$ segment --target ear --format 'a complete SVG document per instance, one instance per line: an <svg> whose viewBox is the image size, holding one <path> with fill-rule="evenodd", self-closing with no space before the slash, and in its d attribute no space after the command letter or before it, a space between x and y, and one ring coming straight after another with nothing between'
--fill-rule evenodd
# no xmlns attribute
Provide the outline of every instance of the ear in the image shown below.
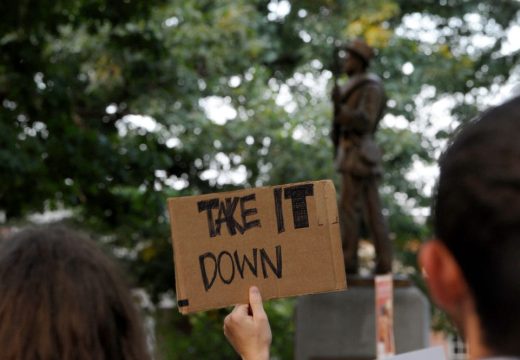
<svg viewBox="0 0 520 360"><path fill-rule="evenodd" d="M435 303L449 314L453 315L460 309L460 305L468 298L469 294L468 288L465 279L459 266L452 254L440 240L431 240L422 246L419 256L419 264L425 273L425 279L432 298Z"/></svg>

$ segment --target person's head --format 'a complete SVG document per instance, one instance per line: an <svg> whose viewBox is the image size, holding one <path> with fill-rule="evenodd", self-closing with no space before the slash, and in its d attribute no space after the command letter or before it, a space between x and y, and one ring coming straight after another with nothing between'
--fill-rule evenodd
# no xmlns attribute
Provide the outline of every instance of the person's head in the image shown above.
<svg viewBox="0 0 520 360"><path fill-rule="evenodd" d="M343 68L344 72L351 76L355 74L365 72L370 62L374 55L373 49L369 46L361 39L356 39L346 45L346 57L343 64Z"/></svg>
<svg viewBox="0 0 520 360"><path fill-rule="evenodd" d="M5 360L16 359L64 360L103 359L109 360L148 359L143 332L130 293L111 261L86 236L59 226L28 228L0 242L0 358Z"/></svg>
<svg viewBox="0 0 520 360"><path fill-rule="evenodd" d="M434 226L438 240L427 243L421 254L421 262L427 273L427 278L432 298L451 315L463 331L468 332L468 309L476 316L481 343L493 354L520 355L520 234L520 97L506 103L489 110L463 128L440 160L440 174L434 207Z"/></svg>

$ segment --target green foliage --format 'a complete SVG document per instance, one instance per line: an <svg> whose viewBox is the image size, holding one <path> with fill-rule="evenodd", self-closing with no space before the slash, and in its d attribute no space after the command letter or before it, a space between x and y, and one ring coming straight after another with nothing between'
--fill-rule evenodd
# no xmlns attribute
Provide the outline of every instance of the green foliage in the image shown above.
<svg viewBox="0 0 520 360"><path fill-rule="evenodd" d="M430 194L421 182L406 177L417 163L432 164L451 129L437 125L435 112L441 100L448 100L447 116L461 122L476 114L518 70L519 50L504 52L509 27L518 22L519 2L502 0L499 7L492 0L350 1L311 0L291 1L289 14L272 12L278 1L230 1L104 0L38 1L22 0L3 3L0 21L0 208L9 222L21 221L34 212L64 208L72 211L74 221L95 232L127 266L138 285L146 288L155 299L173 287L171 247L165 202L166 197L323 178L339 179L332 166L332 148L328 137L331 109L329 97L334 46L348 37L364 35L380 52L371 69L383 77L389 100L387 113L409 125L397 127L383 122L377 136L384 149L385 171L381 191L402 267L413 273L418 244L430 235L430 230L413 210L428 207ZM224 342L220 329L223 311L187 317L169 315L159 323L172 350L171 358L208 358L233 354ZM273 354L281 358L291 358L291 301L269 305L275 341ZM224 114L222 108L210 112L205 105L216 99L234 109L227 122L210 119ZM146 115L147 128L133 122L133 115ZM478 35L490 40L480 46Z"/></svg>
<svg viewBox="0 0 520 360"><path fill-rule="evenodd" d="M223 337L222 328L223 320L228 311L221 310L192 315L188 317L180 315L176 310L166 312L163 310L158 318L158 335L159 351L165 358L174 360L195 359L239 359L230 344L223 341Z"/></svg>

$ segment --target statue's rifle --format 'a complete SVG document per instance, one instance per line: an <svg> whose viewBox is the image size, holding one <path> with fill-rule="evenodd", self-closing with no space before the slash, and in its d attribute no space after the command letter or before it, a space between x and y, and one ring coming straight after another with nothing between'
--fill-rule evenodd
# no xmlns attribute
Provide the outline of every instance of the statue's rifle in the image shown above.
<svg viewBox="0 0 520 360"><path fill-rule="evenodd" d="M334 86L333 95L333 116L331 130L331 137L334 147L334 158L337 153L337 149L339 145L340 133L340 126L335 121L336 116L339 108L339 104L336 104L337 98L336 92L337 92L339 88L338 82L338 78L340 74L340 60L339 55L342 47L335 40L333 50L333 57L332 70Z"/></svg>

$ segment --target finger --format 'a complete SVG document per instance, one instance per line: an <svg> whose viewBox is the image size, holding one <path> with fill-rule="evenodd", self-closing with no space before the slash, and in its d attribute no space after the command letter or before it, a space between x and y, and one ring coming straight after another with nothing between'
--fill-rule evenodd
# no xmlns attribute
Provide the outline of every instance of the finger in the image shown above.
<svg viewBox="0 0 520 360"><path fill-rule="evenodd" d="M243 315L247 315L249 306L248 304L236 304L232 312L232 314Z"/></svg>
<svg viewBox="0 0 520 360"><path fill-rule="evenodd" d="M253 317L256 317L260 315L265 315L265 313L262 302L262 298L259 290L256 286L252 286L249 291L249 300L251 308L253 315Z"/></svg>

